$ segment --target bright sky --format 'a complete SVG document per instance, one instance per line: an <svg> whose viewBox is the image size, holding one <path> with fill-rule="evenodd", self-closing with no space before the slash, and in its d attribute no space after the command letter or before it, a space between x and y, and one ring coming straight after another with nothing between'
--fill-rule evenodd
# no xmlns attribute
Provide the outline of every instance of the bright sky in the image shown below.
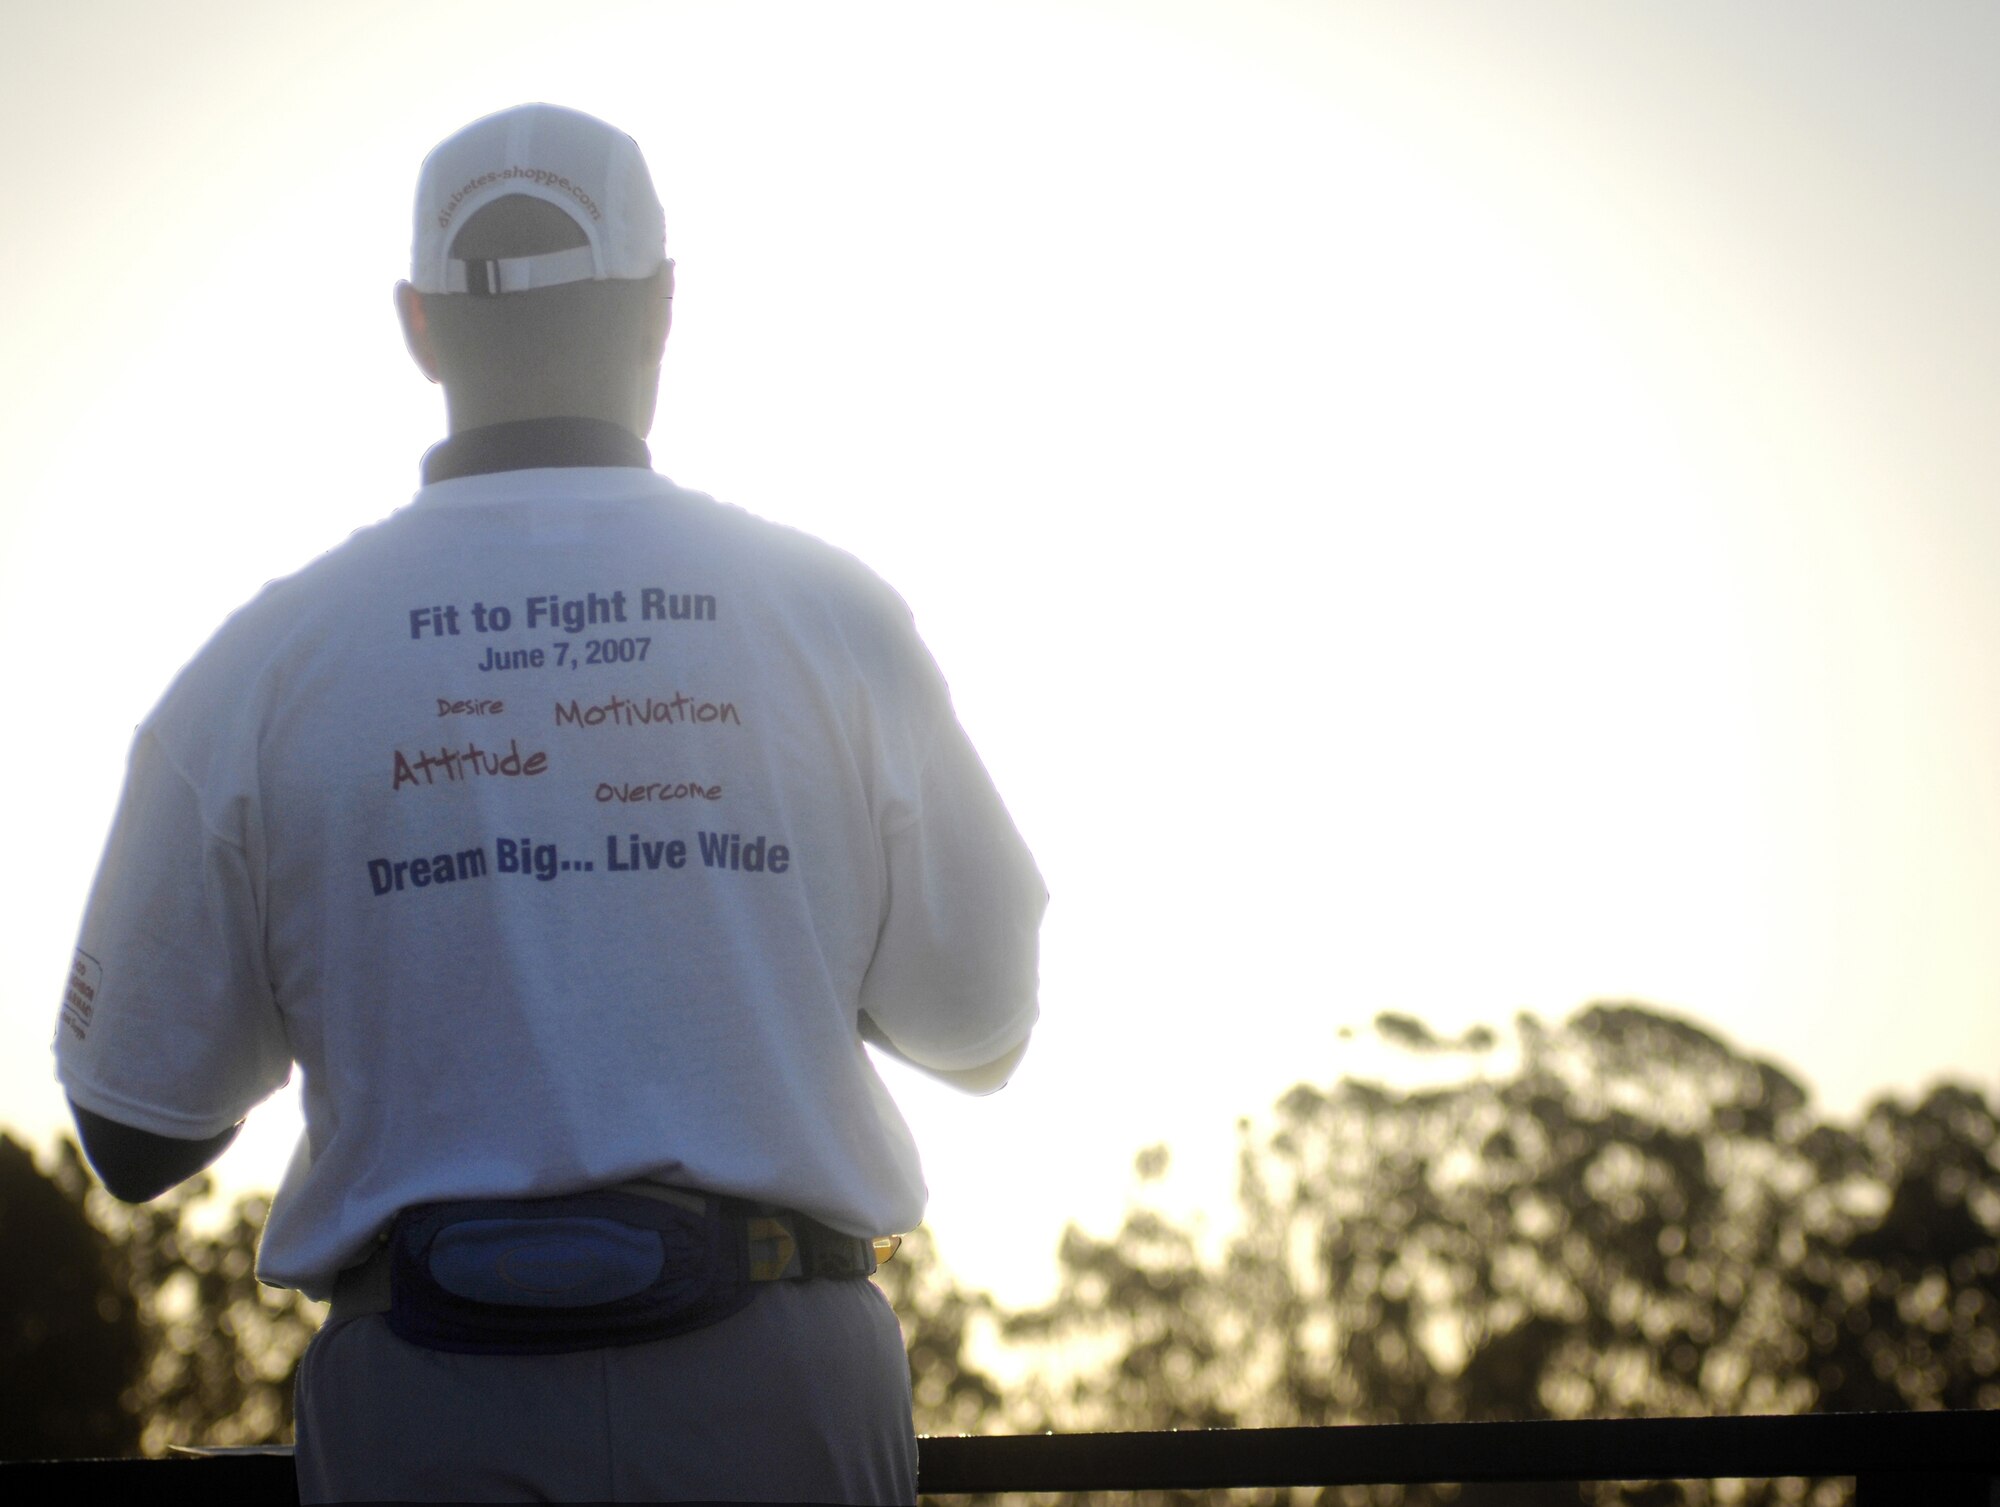
<svg viewBox="0 0 2000 1507"><path fill-rule="evenodd" d="M1836 1109L1949 1072L2000 1085L2000 522L1992 436L2000 395L2000 8L1958 4L1307 4L1245 0L876 5L181 4L9 4L0 93L9 160L0 403L0 643L7 654L0 1121L41 1138L67 1122L47 1057L59 987L136 722L228 610L406 499L443 409L402 353L388 290L407 269L410 195L421 153L467 119L528 98L579 106L630 130L654 166L681 275L654 457L672 477L852 549L904 592L1050 885L1041 1031L1015 1084L988 1101L893 1077L928 1155L935 1230L955 1267L1018 1302L1040 1293L1063 1219L1116 1220L1138 1147L1173 1142L1188 1204L1225 1218L1234 1117L1361 1061L1335 1034L1392 1007L1448 1028L1628 997L1682 1010L1800 1071ZM274 1182L298 1125L290 1094L260 1112L221 1168L233 1187Z"/></svg>

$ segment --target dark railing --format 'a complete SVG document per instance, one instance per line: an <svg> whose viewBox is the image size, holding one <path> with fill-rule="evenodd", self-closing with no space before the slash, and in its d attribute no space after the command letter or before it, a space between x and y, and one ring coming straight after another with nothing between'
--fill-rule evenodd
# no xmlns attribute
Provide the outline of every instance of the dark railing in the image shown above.
<svg viewBox="0 0 2000 1507"><path fill-rule="evenodd" d="M919 1441L919 1490L926 1495L1014 1492L1090 1492L1399 1483L1554 1483L1784 1477L1853 1477L1855 1507L2000 1507L2000 1411L1344 1426L1323 1428L929 1438ZM291 1460L287 1452L168 1459L42 1462L0 1465L0 1485L13 1500L111 1498L141 1503L265 1503L297 1500Z"/></svg>

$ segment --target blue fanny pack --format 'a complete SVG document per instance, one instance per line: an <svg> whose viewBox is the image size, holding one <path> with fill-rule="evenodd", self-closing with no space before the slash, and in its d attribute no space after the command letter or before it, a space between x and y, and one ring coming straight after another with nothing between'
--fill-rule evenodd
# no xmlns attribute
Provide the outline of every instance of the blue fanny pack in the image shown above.
<svg viewBox="0 0 2000 1507"><path fill-rule="evenodd" d="M754 1295L753 1220L693 1195L658 1196L603 1190L547 1199L474 1201L411 1206L396 1215L388 1239L388 1326L401 1338L427 1348L468 1353L552 1353L647 1342L714 1324L745 1307Z"/></svg>

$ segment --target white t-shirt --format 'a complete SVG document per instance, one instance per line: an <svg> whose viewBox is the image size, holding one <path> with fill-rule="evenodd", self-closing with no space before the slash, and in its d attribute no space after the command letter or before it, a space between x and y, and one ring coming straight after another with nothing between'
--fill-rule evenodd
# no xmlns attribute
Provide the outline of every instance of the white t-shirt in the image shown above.
<svg viewBox="0 0 2000 1507"><path fill-rule="evenodd" d="M902 1054L940 1070L981 1065L1017 1046L1036 1020L1036 933L1047 897L1036 869L952 712L946 687L898 597L851 557L627 465L505 471L444 481L238 611L178 678L136 737L125 793L87 912L55 1044L59 1078L80 1107L157 1134L199 1139L224 1131L302 1067L306 1130L272 1208L258 1262L262 1279L322 1297L401 1206L427 1200L554 1194L642 1177L790 1206L858 1236L912 1228L926 1200L916 1149L856 1034L863 1010Z"/></svg>

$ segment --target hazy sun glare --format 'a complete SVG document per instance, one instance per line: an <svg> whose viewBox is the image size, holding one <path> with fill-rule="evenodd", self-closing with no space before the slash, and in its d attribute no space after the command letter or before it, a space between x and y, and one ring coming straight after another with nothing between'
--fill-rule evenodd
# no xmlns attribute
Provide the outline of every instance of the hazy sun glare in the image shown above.
<svg viewBox="0 0 2000 1507"><path fill-rule="evenodd" d="M408 196L421 151L469 117L529 97L581 106L633 132L658 176L681 281L654 458L676 480L833 539L903 590L1051 886L1042 1032L1016 1085L984 1103L895 1078L927 1150L944 1253L972 1279L1032 1296L1062 1219L1115 1213L1137 1147L1170 1139L1218 1216L1234 1117L1348 1065L1335 1030L1393 1007L1459 1025L1623 995L1687 1010L1797 1065L1838 1104L1951 1067L1993 1080L2000 808L1995 801L1996 538L1984 427L1999 395L1997 28L1991 14L1875 20L1864 7L1690 5L1650 15L1579 4L1460 8L1139 3L1029 6L584 5L560 28L524 5L84 6L30 17L5 69L12 138L52 142L4 213L23 275L8 293L2 614L24 727L5 754L25 863L9 866L8 1122L44 1134L63 1122L45 1051L59 979L136 720L228 609L404 499L443 413L401 354L387 292L406 264ZM223 1167L242 1182L274 1178L298 1122L267 1108Z"/></svg>

